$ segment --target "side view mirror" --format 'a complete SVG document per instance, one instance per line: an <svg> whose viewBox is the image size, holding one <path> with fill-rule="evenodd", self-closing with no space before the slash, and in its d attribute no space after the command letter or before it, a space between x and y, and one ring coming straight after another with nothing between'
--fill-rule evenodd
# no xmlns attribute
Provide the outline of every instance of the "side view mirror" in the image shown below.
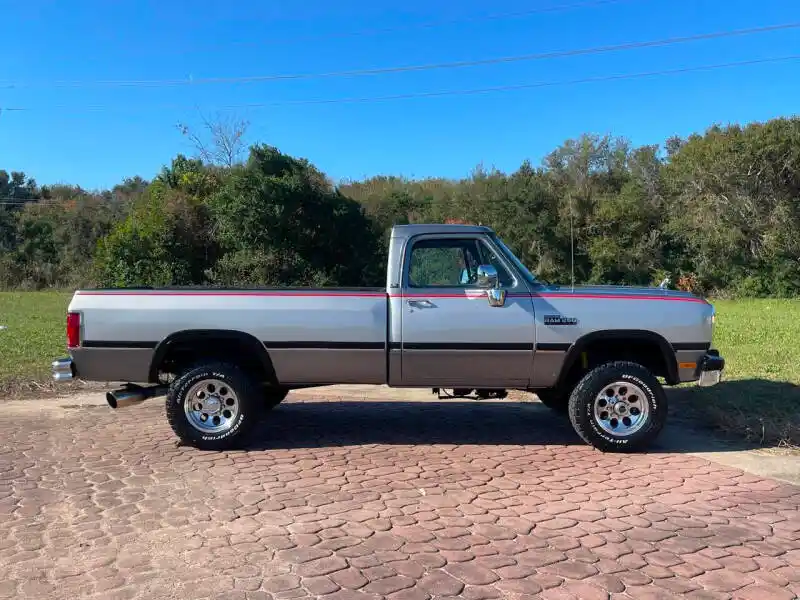
<svg viewBox="0 0 800 600"><path fill-rule="evenodd" d="M496 268L491 265L480 265L477 269L477 285L481 288L486 289L487 299L490 306L495 307L500 307L504 306L506 297L506 290L500 288L498 276Z"/></svg>
<svg viewBox="0 0 800 600"><path fill-rule="evenodd" d="M477 283L478 287L486 289L498 287L498 275L495 267L491 265L480 265L477 269Z"/></svg>

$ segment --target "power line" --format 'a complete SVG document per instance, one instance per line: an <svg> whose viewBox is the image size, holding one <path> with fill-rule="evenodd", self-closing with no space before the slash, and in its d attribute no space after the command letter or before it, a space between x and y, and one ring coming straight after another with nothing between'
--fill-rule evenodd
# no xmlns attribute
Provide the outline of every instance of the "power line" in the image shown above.
<svg viewBox="0 0 800 600"><path fill-rule="evenodd" d="M43 197L29 198L20 198L12 196L0 196L0 205L23 206L27 204L42 205L62 205L74 202L88 201L90 202L97 201L103 203L114 203L119 201L114 198L107 198L103 193L94 194L88 191L85 195L74 197L57 197L47 198Z"/></svg>
<svg viewBox="0 0 800 600"><path fill-rule="evenodd" d="M501 92L550 87L569 86L590 83L625 80L718 69L795 60L800 59L800 55L792 55L783 57L771 58L674 69L607 76L590 77L570 80L499 86L461 90L424 92L369 97L290 101L271 103L265 103L247 104L239 106L233 105L223 108L227 109L316 104L354 103L448 96L473 95L486 93Z"/></svg>
<svg viewBox="0 0 800 600"><path fill-rule="evenodd" d="M27 204L42 205L59 205L85 199L93 199L106 201L104 198L88 196L84 198L65 198L61 199L55 198L25 198L25 199L10 197L0 197L0 205L19 206L23 206Z"/></svg>
<svg viewBox="0 0 800 600"><path fill-rule="evenodd" d="M520 55L473 60L378 68L314 73L281 74L234 77L225 77L160 80L72 81L57 81L49 83L29 84L21 83L5 83L2 87L9 89L20 87L53 87L57 88L102 87L154 87L217 84L251 83L273 81L365 76L471 67L598 54L628 50L667 46L697 41L727 38L794 29L800 28L800 22L787 23L743 29L723 31L639 42L630 42L621 44Z"/></svg>
<svg viewBox="0 0 800 600"><path fill-rule="evenodd" d="M635 73L581 78L569 80L528 83L481 88L398 94L379 96L319 99L280 101L276 102L236 104L219 106L216 110L228 110L251 109L287 106L379 102L385 101L484 94L553 87L565 87L575 85L638 79L695 72L707 71L799 60L800 54L785 56L715 64L694 66ZM68 112L99 112L113 110L113 107L100 105L75 107L64 105L55 105L41 110L64 110ZM160 110L185 109L187 105L154 105L147 108ZM3 111L25 112L35 110L23 107L4 107ZM138 104L136 108L145 108Z"/></svg>

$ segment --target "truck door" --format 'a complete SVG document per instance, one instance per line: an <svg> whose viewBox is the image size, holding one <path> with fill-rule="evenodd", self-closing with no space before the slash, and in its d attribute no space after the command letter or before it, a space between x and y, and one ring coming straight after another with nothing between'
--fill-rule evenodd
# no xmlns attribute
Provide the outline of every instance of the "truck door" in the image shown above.
<svg viewBox="0 0 800 600"><path fill-rule="evenodd" d="M403 277L400 303L395 299L393 305L401 309L401 385L431 387L479 387L526 388L531 378L535 337L535 328L532 298L526 284L493 246L487 236L478 235L418 236L408 242L403 259ZM497 269L499 285L506 293L505 302L500 307L489 304L486 291L477 286L477 266L489 264Z"/></svg>

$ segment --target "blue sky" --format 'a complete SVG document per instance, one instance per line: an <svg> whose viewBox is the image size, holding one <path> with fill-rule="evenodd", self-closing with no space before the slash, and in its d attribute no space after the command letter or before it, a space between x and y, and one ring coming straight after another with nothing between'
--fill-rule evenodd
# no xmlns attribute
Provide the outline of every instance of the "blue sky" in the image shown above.
<svg viewBox="0 0 800 600"><path fill-rule="evenodd" d="M193 153L174 125L179 122L193 123L225 106L412 93L562 81L800 54L800 29L648 49L478 67L370 76L183 86L105 87L89 84L105 80L172 80L338 71L478 59L592 47L800 21L798 0L605 0L501 0L497 2L409 0L403 3L359 0L284 2L198 0L0 0L4 24L0 44L0 107L25 108L18 112L0 111L0 168L26 171L41 183L77 183L88 188L111 186L127 176L151 177L178 152ZM477 164L513 171L526 158L538 165L544 155L566 139L588 132L625 136L635 144L660 143L671 134L686 135L715 123L744 122L800 113L800 60L659 77L493 93L378 102L272 106L232 110L233 115L250 120L249 141L262 141L311 160L335 179L390 174L417 176L466 176ZM566 6L570 9L482 21L481 16ZM340 34L385 28L395 31L345 36ZM82 83L74 88L53 85L64 80ZM430 27L417 26L429 22L450 22Z"/></svg>

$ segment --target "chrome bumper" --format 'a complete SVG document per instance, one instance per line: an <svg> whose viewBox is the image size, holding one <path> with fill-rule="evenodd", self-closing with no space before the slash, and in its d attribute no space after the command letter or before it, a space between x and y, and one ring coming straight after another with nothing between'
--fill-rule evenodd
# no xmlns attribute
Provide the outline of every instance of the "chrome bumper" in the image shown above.
<svg viewBox="0 0 800 600"><path fill-rule="evenodd" d="M718 351L714 350L709 350L698 363L698 385L702 387L708 387L716 385L721 381L722 373L725 367L725 360L720 356Z"/></svg>
<svg viewBox="0 0 800 600"><path fill-rule="evenodd" d="M61 358L52 362L52 376L55 381L60 382L72 380L75 376L75 367L72 358L68 357L69 358Z"/></svg>

